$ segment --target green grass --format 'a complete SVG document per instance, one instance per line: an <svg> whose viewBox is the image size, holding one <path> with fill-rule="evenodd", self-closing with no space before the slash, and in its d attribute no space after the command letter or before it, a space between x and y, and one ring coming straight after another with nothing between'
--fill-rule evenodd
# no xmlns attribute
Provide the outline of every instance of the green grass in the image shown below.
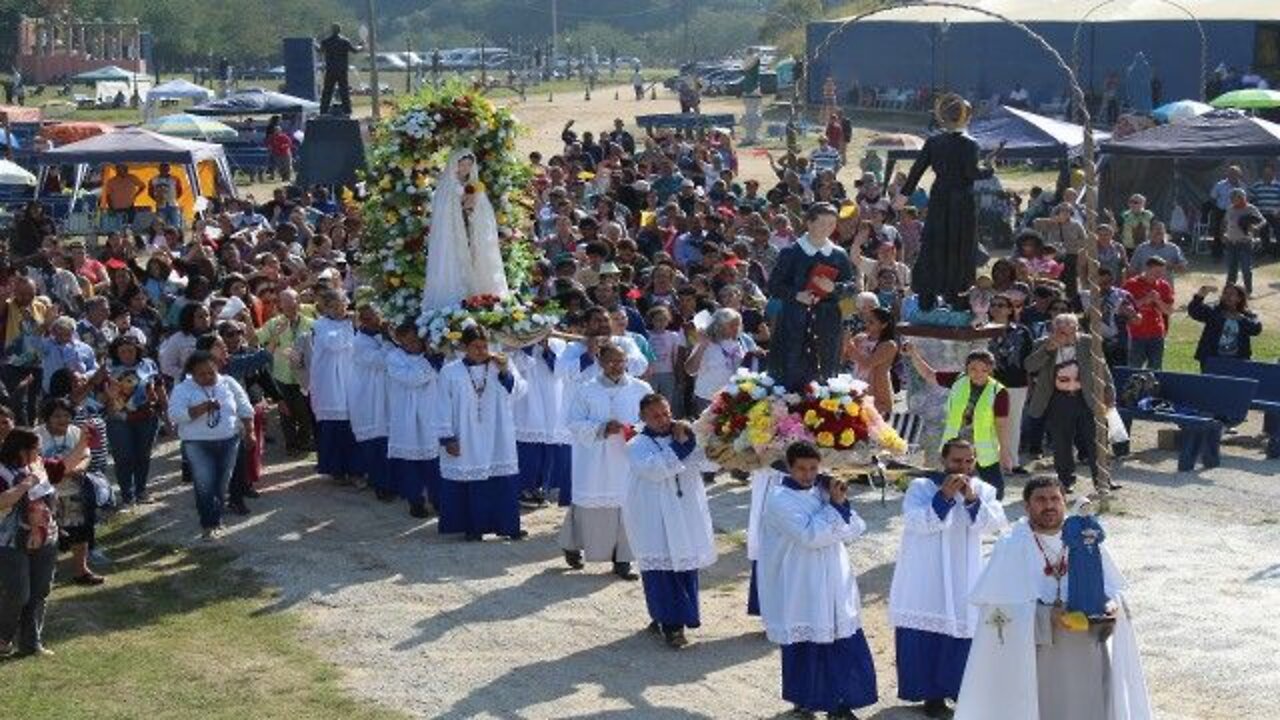
<svg viewBox="0 0 1280 720"><path fill-rule="evenodd" d="M0 694L0 718L56 717L62 720L117 718L224 718L231 720L267 718L330 718L378 720L402 717L347 696L340 686L338 671L302 645L297 620L288 613L263 612L273 597L249 572L231 567L232 554L217 547L186 549L158 545L145 538L145 520L130 518L112 523L100 537L101 547L117 561L106 585L90 589L61 584L52 593L45 638L56 657L10 661L0 667L6 690Z"/></svg>

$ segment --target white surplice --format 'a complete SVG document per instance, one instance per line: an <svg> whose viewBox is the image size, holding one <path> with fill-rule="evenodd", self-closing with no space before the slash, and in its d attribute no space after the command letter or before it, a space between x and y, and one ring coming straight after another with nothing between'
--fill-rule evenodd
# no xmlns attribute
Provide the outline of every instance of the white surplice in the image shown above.
<svg viewBox="0 0 1280 720"><path fill-rule="evenodd" d="M682 460L673 447L671 436L659 437L641 431L628 444L631 474L623 510L624 525L633 555L640 571L686 571L699 569L713 565L717 557L710 514L699 463L701 449L696 447Z"/></svg>
<svg viewBox="0 0 1280 720"><path fill-rule="evenodd" d="M565 374L558 371L560 360L566 349L566 342L552 337L545 348L540 345L511 353L511 360L525 380L528 387L526 393L515 401L514 413L517 441L524 443L553 444L566 445L572 440L565 423Z"/></svg>
<svg viewBox="0 0 1280 720"><path fill-rule="evenodd" d="M460 454L456 458L445 452L440 453L441 478L452 481L479 481L518 474L518 463L513 408L514 400L526 391L526 383L512 364L507 365L512 380L510 391L502 384L499 371L495 363L471 366L462 358L444 365L440 373L436 428L440 438L455 438L460 444Z"/></svg>
<svg viewBox="0 0 1280 720"><path fill-rule="evenodd" d="M940 486L928 477L915 479L908 488L903 500L904 530L890 591L889 608L891 625L961 638L971 638L976 625L977 608L968 602L968 597L982 570L981 539L983 535L997 533L1006 529L1008 524L994 487L975 477L969 478L980 500L976 514L972 517L961 496L957 498L941 520L932 504Z"/></svg>
<svg viewBox="0 0 1280 720"><path fill-rule="evenodd" d="M355 332L350 320L336 320L326 317L320 317L315 320L312 327L312 352L309 364L309 395L314 417L319 421L340 421L349 419L347 387L349 375L351 371Z"/></svg>
<svg viewBox="0 0 1280 720"><path fill-rule="evenodd" d="M751 488L751 502L749 512L747 534L747 558L751 561L759 560L760 537L762 530L764 507L771 490L779 485L784 477L783 473L771 467L766 467L753 470L749 477Z"/></svg>
<svg viewBox="0 0 1280 720"><path fill-rule="evenodd" d="M425 355L406 353L402 348L392 346L385 354L389 415L388 438L388 458L402 460L431 460L440 456L437 423L439 419L435 408L440 402L438 374Z"/></svg>
<svg viewBox="0 0 1280 720"><path fill-rule="evenodd" d="M630 472L626 440L621 432L604 437L602 428L610 419L633 427L639 423L639 403L644 396L653 391L647 382L625 375L616 383L601 375L574 391L568 415L568 427L573 436L572 473L573 482L572 501L574 506L590 508L621 508L625 497L627 480Z"/></svg>
<svg viewBox="0 0 1280 720"><path fill-rule="evenodd" d="M387 390L387 343L381 335L372 335L357 331L353 342L352 367L347 381L348 411L353 434L357 442L388 436L389 408Z"/></svg>
<svg viewBox="0 0 1280 720"><path fill-rule="evenodd" d="M956 720L1038 720L1043 716L1039 707L1036 634L1037 603L1051 603L1058 597L1067 598L1067 578L1062 578L1062 585L1044 573L1045 558L1036 544L1034 534L1025 518L1014 525L1012 532L999 540L969 599L978 607L979 617L956 709ZM1127 584L1104 546L1099 547L1102 554L1104 590L1119 607L1118 618L1108 644L1110 658L1108 716L1099 720L1148 720L1152 715L1135 635L1122 594ZM1053 558L1061 551L1061 536L1041 536L1041 543Z"/></svg>
<svg viewBox="0 0 1280 720"><path fill-rule="evenodd" d="M863 534L866 524L854 511L847 522L820 488L792 489L784 484L773 488L765 502L757 573L760 608L768 639L778 644L809 642L828 644L852 636L861 629L859 591L846 545Z"/></svg>

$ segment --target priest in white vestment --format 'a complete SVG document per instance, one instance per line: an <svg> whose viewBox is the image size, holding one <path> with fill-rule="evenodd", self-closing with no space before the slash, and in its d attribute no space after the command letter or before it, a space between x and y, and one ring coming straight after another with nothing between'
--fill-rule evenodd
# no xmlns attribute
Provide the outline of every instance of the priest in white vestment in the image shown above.
<svg viewBox="0 0 1280 720"><path fill-rule="evenodd" d="M1084 627L1072 628L1065 610L1072 563L1061 537L1066 511L1064 490L1057 478L1034 478L1024 487L1023 496L1028 515L996 547L969 598L980 614L954 717L960 720L1148 720L1152 715L1135 635L1123 596L1127 585L1104 546L1100 546L1103 588L1109 600L1105 618L1089 620Z"/></svg>
<svg viewBox="0 0 1280 720"><path fill-rule="evenodd" d="M515 401L514 415L521 482L521 501L540 506L545 504L546 491L563 488L566 498L571 459L571 437L565 425L565 376L557 370L561 357L565 352L567 343L557 338L548 338L541 343L513 353L511 360L528 385L527 392Z"/></svg>
<svg viewBox="0 0 1280 720"><path fill-rule="evenodd" d="M1008 522L997 496L997 489L975 475L976 452L971 442L953 438L942 445L943 472L912 481L903 499L904 529L889 596L889 619L894 628L899 699L924 704L924 715L935 719L951 716L945 700L958 698L978 611L967 600L982 570L981 543L983 536L1005 531Z"/></svg>
<svg viewBox="0 0 1280 720"><path fill-rule="evenodd" d="M575 390L568 414L568 427L574 438L573 459L573 497L558 538L567 564L574 569L582 569L584 561L612 561L614 573L626 580L638 579L631 569L632 551L626 534L621 510L630 473L630 463L626 444L639 420L640 401L652 391L650 385L627 374L627 357L619 346L608 342L599 348L600 376Z"/></svg>
<svg viewBox="0 0 1280 720"><path fill-rule="evenodd" d="M578 390L600 375L601 370L598 355L601 346L610 341L611 327L607 310L598 306L593 306L583 311L583 319L585 340L569 343L557 362L557 374L563 379L564 394L562 400L567 413ZM626 354L625 372L635 379L643 376L648 367L648 361L633 341L627 338L627 342L615 342ZM561 483L557 500L560 507L572 506L573 478L572 471ZM577 466L577 461L571 459L571 468Z"/></svg>
<svg viewBox="0 0 1280 720"><path fill-rule="evenodd" d="M652 629L660 631L669 646L679 648L687 644L684 629L700 627L698 570L713 565L717 556L708 503L699 470L701 453L691 427L685 422L673 422L670 406L664 396L653 392L640 400L640 413L645 428L628 443L631 475L623 511L624 525L641 577Z"/></svg>
<svg viewBox="0 0 1280 720"><path fill-rule="evenodd" d="M352 364L347 386L349 416L353 435L366 481L373 486L377 499L386 501L395 496L388 464L387 446L389 409L388 405L386 360L389 343L383 332L383 320L373 303L363 302L357 308L358 327L353 341Z"/></svg>
<svg viewBox="0 0 1280 720"><path fill-rule="evenodd" d="M480 541L487 532L518 541L528 535L520 526L518 465L513 409L514 400L526 390L525 382L506 357L490 353L488 334L480 326L471 326L462 332L463 357L445 365L440 374L440 394L436 406L441 414L438 426L441 445L445 450L440 459L441 476L439 533L443 534L462 533L468 541Z"/></svg>
<svg viewBox="0 0 1280 720"><path fill-rule="evenodd" d="M407 320L396 328L396 343L386 353L386 366L389 420L388 425L387 456L392 490L408 503L410 516L421 519L429 517L427 502L439 513L440 507L440 450L437 409L440 404L439 378L440 358L426 354L427 348L413 320Z"/></svg>
<svg viewBox="0 0 1280 720"><path fill-rule="evenodd" d="M308 384L310 401L316 425L317 472L342 481L361 473L361 465L350 422L347 386L352 364L355 331L349 316L346 298L340 291L329 289L318 294L317 309L322 315L312 325L312 348L308 366Z"/></svg>
<svg viewBox="0 0 1280 720"><path fill-rule="evenodd" d="M772 489L764 507L760 555L758 563L760 607L768 639L782 646L782 695L802 716L823 710L829 717L852 718L854 709L874 704L877 700L874 662L861 627L859 591L846 546L865 532L865 523L851 508L844 483L820 475L821 454L813 444L801 441L788 447L786 454L788 473L779 486Z"/></svg>

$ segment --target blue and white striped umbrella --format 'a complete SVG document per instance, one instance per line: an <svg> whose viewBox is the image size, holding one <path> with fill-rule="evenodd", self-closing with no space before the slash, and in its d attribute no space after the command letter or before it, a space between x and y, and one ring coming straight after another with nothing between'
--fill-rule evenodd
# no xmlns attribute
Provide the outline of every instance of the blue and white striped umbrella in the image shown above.
<svg viewBox="0 0 1280 720"><path fill-rule="evenodd" d="M1180 100L1165 104L1153 110L1151 115L1158 121L1164 123L1177 123L1192 119L1215 109L1210 105L1192 100Z"/></svg>

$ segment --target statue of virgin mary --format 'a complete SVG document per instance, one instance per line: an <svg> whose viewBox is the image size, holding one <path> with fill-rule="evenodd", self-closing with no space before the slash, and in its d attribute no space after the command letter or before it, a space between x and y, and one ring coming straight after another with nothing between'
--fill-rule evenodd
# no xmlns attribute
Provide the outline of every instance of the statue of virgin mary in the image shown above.
<svg viewBox="0 0 1280 720"><path fill-rule="evenodd" d="M485 294L502 295L509 293L500 251L496 217L491 203L478 179L478 170L474 154L469 149L457 149L450 155L447 166L437 181L432 202L431 226L427 241L427 263L422 305L427 310L441 308L458 303L468 297Z"/></svg>

